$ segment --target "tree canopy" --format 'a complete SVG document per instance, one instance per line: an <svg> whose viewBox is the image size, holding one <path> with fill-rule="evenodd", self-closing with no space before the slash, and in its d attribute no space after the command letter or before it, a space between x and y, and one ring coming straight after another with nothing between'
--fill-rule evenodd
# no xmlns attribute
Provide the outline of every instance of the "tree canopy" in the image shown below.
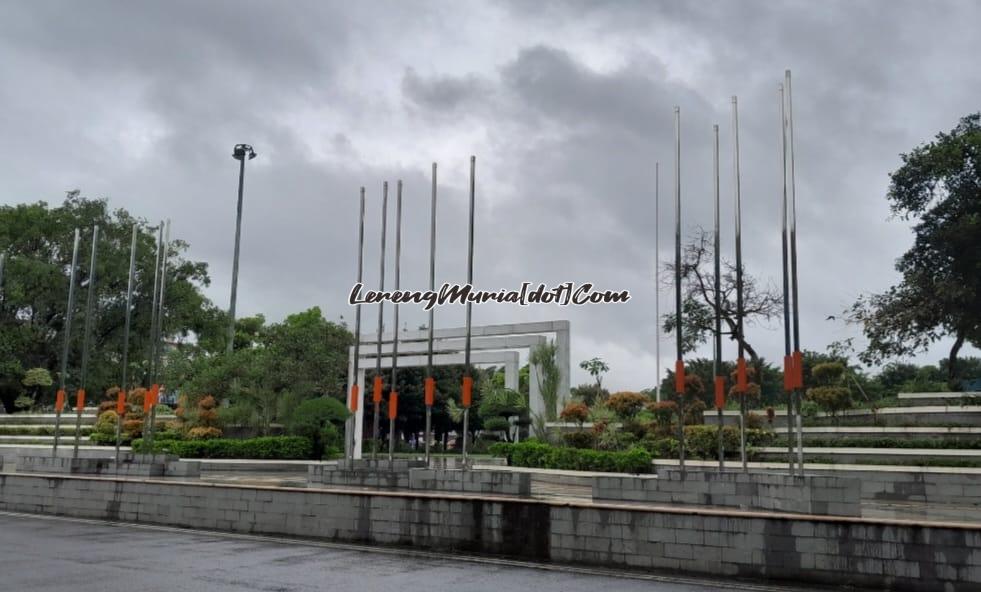
<svg viewBox="0 0 981 592"><path fill-rule="evenodd" d="M90 264L92 227L98 223L100 231L96 269L96 305L93 312L92 345L87 390L96 394L120 382L126 292L133 225L138 225L136 274L130 347L130 374L138 384L147 372L150 314L156 245L156 227L122 209L110 210L106 200L87 199L72 191L62 204L53 207L44 202L0 207L0 248L7 254L0 317L0 399L8 412L13 410L13 401L23 390L22 380L26 369L41 368L49 370L59 383L74 229L81 229L76 294L66 380L69 389L80 388L78 383L86 294L79 286L91 275ZM163 333L168 340L215 339L224 316L200 292L209 282L206 263L185 260L182 255L189 245L176 239L170 245ZM50 401L51 390L39 394Z"/></svg>
<svg viewBox="0 0 981 592"><path fill-rule="evenodd" d="M888 197L893 215L913 223L914 243L897 261L896 268L902 275L901 282L883 293L863 296L850 310L850 318L861 325L870 344L860 357L867 364L879 363L890 358L915 354L943 337L953 337L947 368L949 380L957 376L957 356L965 341L981 348L981 112L963 117L955 128L901 156L903 165L892 174Z"/></svg>

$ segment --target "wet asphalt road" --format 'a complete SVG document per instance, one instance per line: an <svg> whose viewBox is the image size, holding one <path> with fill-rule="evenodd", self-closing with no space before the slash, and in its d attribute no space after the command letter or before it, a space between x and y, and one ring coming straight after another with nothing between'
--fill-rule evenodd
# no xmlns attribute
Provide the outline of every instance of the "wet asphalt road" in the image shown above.
<svg viewBox="0 0 981 592"><path fill-rule="evenodd" d="M261 538L17 515L0 513L0 592L305 592L310 591L355 592L480 592L594 592L598 590L676 592L736 590L771 590L763 586L720 585L716 582L633 579L483 562L446 559L431 555L419 556Z"/></svg>

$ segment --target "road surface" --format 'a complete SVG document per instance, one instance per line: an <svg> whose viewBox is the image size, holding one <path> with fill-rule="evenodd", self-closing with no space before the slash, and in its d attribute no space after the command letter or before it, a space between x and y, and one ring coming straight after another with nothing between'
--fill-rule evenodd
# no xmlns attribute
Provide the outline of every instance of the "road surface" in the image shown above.
<svg viewBox="0 0 981 592"><path fill-rule="evenodd" d="M316 591L345 592L484 592L594 592L605 589L620 592L770 591L790 588L700 580L692 578L620 577L592 570L569 568L544 569L525 564L488 558L451 559L445 554L404 552L343 545L80 520L0 513L0 592L301 592Z"/></svg>

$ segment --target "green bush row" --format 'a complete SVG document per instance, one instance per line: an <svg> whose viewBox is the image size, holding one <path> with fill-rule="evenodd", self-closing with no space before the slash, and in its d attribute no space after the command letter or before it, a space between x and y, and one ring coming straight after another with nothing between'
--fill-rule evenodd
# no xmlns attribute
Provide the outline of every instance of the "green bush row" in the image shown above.
<svg viewBox="0 0 981 592"><path fill-rule="evenodd" d="M313 455L313 446L309 438L293 436L276 436L240 440L228 439L198 440L155 440L151 449L142 439L133 440L133 451L140 453L167 453L174 454L182 458L220 458L297 460L310 459Z"/></svg>
<svg viewBox="0 0 981 592"><path fill-rule="evenodd" d="M490 454L507 458L509 465L515 466L550 469L607 472L640 473L649 473L652 469L652 458L649 452L638 447L625 451L602 451L556 446L533 440L518 443L496 443L490 446Z"/></svg>

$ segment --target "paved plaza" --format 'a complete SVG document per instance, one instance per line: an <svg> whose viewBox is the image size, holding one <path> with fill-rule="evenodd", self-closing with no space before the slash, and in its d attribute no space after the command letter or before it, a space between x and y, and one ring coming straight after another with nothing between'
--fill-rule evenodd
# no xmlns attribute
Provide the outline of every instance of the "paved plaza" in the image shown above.
<svg viewBox="0 0 981 592"><path fill-rule="evenodd" d="M395 590L415 592L529 590L540 592L588 592L607 589L623 592L768 591L817 590L821 588L790 588L686 578L622 577L575 569L542 569L497 559L454 560L448 554L409 553L257 537L0 513L0 591L7 592L205 592L292 592L325 591L389 592Z"/></svg>

